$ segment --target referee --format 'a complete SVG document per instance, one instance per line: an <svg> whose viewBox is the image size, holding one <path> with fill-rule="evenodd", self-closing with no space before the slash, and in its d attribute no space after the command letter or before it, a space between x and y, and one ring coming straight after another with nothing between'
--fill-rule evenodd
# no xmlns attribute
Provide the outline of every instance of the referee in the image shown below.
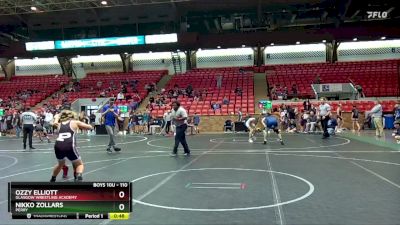
<svg viewBox="0 0 400 225"><path fill-rule="evenodd" d="M36 114L32 112L30 108L29 107L25 109L27 110L21 114L21 121L23 129L23 149L26 150L26 144L28 134L29 136L29 149L31 150L35 149L32 145L32 138L34 129L34 125L37 120L37 118Z"/></svg>
<svg viewBox="0 0 400 225"><path fill-rule="evenodd" d="M171 156L177 156L177 152L179 143L181 143L184 149L184 155L186 156L190 156L190 151L188 145L186 141L186 135L185 133L187 129L187 118L188 116L186 110L182 107L181 107L179 102L175 100L172 104L171 118L176 127L175 144Z"/></svg>

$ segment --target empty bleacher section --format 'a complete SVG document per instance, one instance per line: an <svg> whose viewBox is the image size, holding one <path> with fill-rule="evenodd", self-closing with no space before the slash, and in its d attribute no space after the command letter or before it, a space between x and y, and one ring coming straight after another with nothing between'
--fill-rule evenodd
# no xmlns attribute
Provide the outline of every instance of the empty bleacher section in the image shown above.
<svg viewBox="0 0 400 225"><path fill-rule="evenodd" d="M188 85L192 85L194 92L199 92L203 94L197 102L191 97L180 95L177 98L181 103L189 112L190 116L197 112L199 115L230 115L235 113L240 107L243 113L254 113L254 93L253 72L240 72L238 67L232 67L234 68L202 69L195 69L183 74L175 76L171 79L165 87L166 91L171 90L177 85L179 89L185 89ZM166 109L170 109L168 103L175 99L167 99L167 104L163 106L159 106L153 107L152 114L156 116L160 116L164 113ZM218 103L221 105L221 109L214 110L210 107L212 103ZM222 76L222 83L221 88L217 88L217 76ZM242 92L241 96L235 93L235 88L240 88ZM229 100L229 104L225 105L221 103L225 97Z"/></svg>
<svg viewBox="0 0 400 225"><path fill-rule="evenodd" d="M31 107L35 106L37 104L60 89L63 85L69 82L69 78L64 76L50 75L39 75L35 76L17 76L13 77L10 81L4 81L0 83L0 98L4 100L4 101L8 101L8 98L11 97L15 103L15 101L19 101L23 105Z"/></svg>
<svg viewBox="0 0 400 225"><path fill-rule="evenodd" d="M332 64L325 63L303 64L267 66L267 80L270 87L275 85L277 89L281 88L288 87L289 93L293 84L296 84L298 89L298 96L301 98L309 98L314 96L311 85L315 80L318 74L322 83L348 83L352 82L355 85L359 85L362 87L364 94L368 97L378 97L395 96L398 94L399 78L399 60L386 60L384 61L373 61L351 62L339 62Z"/></svg>
<svg viewBox="0 0 400 225"><path fill-rule="evenodd" d="M102 92L104 92L104 97L116 97L121 89L121 82L128 81L127 89L127 93L125 93L125 97L128 96L132 96L137 93L142 100L147 96L147 92L145 89L145 84L156 83L161 79L161 77L167 73L167 71L133 71L135 72L124 73L120 72L104 73L92 73L87 75L84 79L80 80L80 88L74 92L69 92L67 95L67 101L70 103L79 98L95 98L100 97ZM57 105L62 103L62 99L54 99L50 101L52 105ZM136 87L137 92L132 89L131 85L131 81L138 80ZM128 100L122 100L117 104L126 104ZM102 84L99 86L97 85Z"/></svg>

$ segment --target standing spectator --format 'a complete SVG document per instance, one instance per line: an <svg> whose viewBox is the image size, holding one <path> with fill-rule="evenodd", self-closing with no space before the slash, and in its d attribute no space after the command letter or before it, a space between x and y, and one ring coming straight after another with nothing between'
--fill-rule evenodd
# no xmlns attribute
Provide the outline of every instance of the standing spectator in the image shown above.
<svg viewBox="0 0 400 225"><path fill-rule="evenodd" d="M242 122L243 113L242 112L240 107L237 112L238 114L238 122Z"/></svg>
<svg viewBox="0 0 400 225"><path fill-rule="evenodd" d="M12 134L11 133L13 129L13 123L12 125L13 119L13 112L12 114L11 110L9 110L6 116L6 129L8 134Z"/></svg>
<svg viewBox="0 0 400 225"><path fill-rule="evenodd" d="M337 131L339 134L342 130L343 125L344 121L343 123L342 110L342 106L343 105L339 104L337 110L336 109L337 122L336 120L337 124Z"/></svg>
<svg viewBox="0 0 400 225"><path fill-rule="evenodd" d="M197 113L196 111L193 118L193 120L194 128L196 133L198 134L200 133L199 130L198 125L199 127L200 121L200 117Z"/></svg>
<svg viewBox="0 0 400 225"><path fill-rule="evenodd" d="M89 118L87 116L85 111L81 111L80 115L79 116L79 121L83 122L81 123L89 124ZM83 133L81 134L86 134L86 132L89 132L85 129L80 131Z"/></svg>
<svg viewBox="0 0 400 225"><path fill-rule="evenodd" d="M26 143L28 135L29 137L29 146L30 150L35 149L32 145L32 139L33 135L34 125L37 120L37 118L36 114L32 112L30 108L28 107L25 112L21 114L21 121L23 128L23 149L26 150Z"/></svg>
<svg viewBox="0 0 400 225"><path fill-rule="evenodd" d="M120 91L117 96L117 100L123 100L125 97L122 91Z"/></svg>
<svg viewBox="0 0 400 225"><path fill-rule="evenodd" d="M364 98L365 98L365 93L364 95L363 90L361 86L362 85L356 85L355 87L357 91L357 99Z"/></svg>
<svg viewBox="0 0 400 225"><path fill-rule="evenodd" d="M46 130L47 133L52 133L52 124L54 117L50 110L46 110L45 115L44 121L44 125L43 125Z"/></svg>
<svg viewBox="0 0 400 225"><path fill-rule="evenodd" d="M169 134L171 129L170 130L171 126L171 112L172 111L168 110L164 113L163 118L165 122L165 133L168 135Z"/></svg>
<svg viewBox="0 0 400 225"><path fill-rule="evenodd" d="M328 128L327 125L331 115L331 108L329 104L327 103L325 98L322 98L321 100L321 104L319 107L319 115L321 118L321 123L323 131L323 139L325 139L329 137L330 136L327 129Z"/></svg>
<svg viewBox="0 0 400 225"><path fill-rule="evenodd" d="M314 84L320 84L321 83L321 79L319 74L317 74L314 81Z"/></svg>
<svg viewBox="0 0 400 225"><path fill-rule="evenodd" d="M311 110L311 106L312 106L309 99L308 99L303 102L303 106L305 111L310 111Z"/></svg>
<svg viewBox="0 0 400 225"><path fill-rule="evenodd" d="M91 113L89 117L90 125L91 125L93 129L92 128L91 132L95 133L96 128L95 124L96 126L96 115L93 113Z"/></svg>
<svg viewBox="0 0 400 225"><path fill-rule="evenodd" d="M218 75L217 78L217 87L219 90L222 86L222 75Z"/></svg>
<svg viewBox="0 0 400 225"><path fill-rule="evenodd" d="M394 113L395 121L396 121L400 120L400 104L396 104L394 108Z"/></svg>
<svg viewBox="0 0 400 225"><path fill-rule="evenodd" d="M186 156L190 156L190 151L188 145L186 141L186 135L185 133L188 126L187 123L187 118L188 116L186 110L182 107L181 107L179 102L177 101L176 101L172 103L172 120L176 127L175 143L171 156L176 156L177 154L178 147L179 143L181 143L184 149L184 155Z"/></svg>
<svg viewBox="0 0 400 225"><path fill-rule="evenodd" d="M270 90L270 93L272 100L276 100L277 98L277 89L275 84Z"/></svg>
<svg viewBox="0 0 400 225"><path fill-rule="evenodd" d="M382 116L383 112L380 99L375 102L375 105L371 110L369 113L370 113L374 123L376 130L376 135L379 139L382 135L383 137L383 127Z"/></svg>
<svg viewBox="0 0 400 225"><path fill-rule="evenodd" d="M395 139L398 145L399 143L400 145L400 120L396 120L394 123L395 128L395 132L392 135Z"/></svg>
<svg viewBox="0 0 400 225"><path fill-rule="evenodd" d="M107 134L109 135L109 142L108 147L106 151L109 153L112 153L111 147L112 148L116 151L121 151L120 147L116 147L115 138L115 126L116 120L118 117L118 107L115 106L113 100L110 100L109 104L105 105L103 109L102 117L104 117L104 123L106 127Z"/></svg>
<svg viewBox="0 0 400 225"><path fill-rule="evenodd" d="M292 96L295 98L297 98L298 94L298 91L297 86L298 85L294 84L292 86Z"/></svg>
<svg viewBox="0 0 400 225"><path fill-rule="evenodd" d="M13 125L15 129L16 133L16 138L20 139L21 128L21 124L20 111L18 110L15 114L13 120Z"/></svg>
<svg viewBox="0 0 400 225"><path fill-rule="evenodd" d="M353 133L355 130L355 126L356 124L357 128L358 133L360 131L359 116L359 112L360 114L359 110L358 110L356 105L353 105L352 114L351 113L352 123L352 129Z"/></svg>

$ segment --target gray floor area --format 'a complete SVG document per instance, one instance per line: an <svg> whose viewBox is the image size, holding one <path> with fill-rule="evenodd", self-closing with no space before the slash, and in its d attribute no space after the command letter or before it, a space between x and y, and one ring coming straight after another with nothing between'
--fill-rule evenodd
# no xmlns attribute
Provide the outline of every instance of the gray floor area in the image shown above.
<svg viewBox="0 0 400 225"><path fill-rule="evenodd" d="M118 141L123 149L121 153L107 154L104 149L107 142L107 136L79 136L79 149L86 166L84 177L85 181L133 181L133 212L129 221L89 220L57 220L56 224L178 224L182 225L241 224L316 224L400 224L400 150L378 146L358 139L337 136L323 141L319 135L296 134L284 136L286 146L281 146L275 136L271 135L268 145L263 145L261 136L252 144L248 143L246 134L192 135L187 139L192 150L192 157L183 157L181 149L177 158L168 156L174 139L157 136L119 136ZM33 152L22 152L21 141L13 138L0 138L0 224L14 225L21 224L55 224L55 221L43 220L11 220L7 210L7 181L48 181L55 160L51 144L35 142L37 149Z"/></svg>

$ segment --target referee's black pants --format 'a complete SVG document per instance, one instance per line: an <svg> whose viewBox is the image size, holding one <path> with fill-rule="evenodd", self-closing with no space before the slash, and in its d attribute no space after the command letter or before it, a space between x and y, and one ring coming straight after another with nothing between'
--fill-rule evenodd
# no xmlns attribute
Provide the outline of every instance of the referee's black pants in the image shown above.
<svg viewBox="0 0 400 225"><path fill-rule="evenodd" d="M23 147L26 148L26 143L28 135L29 137L29 147L32 148L32 142L33 132L34 128L32 124L26 124L24 125L23 126Z"/></svg>
<svg viewBox="0 0 400 225"><path fill-rule="evenodd" d="M167 134L170 132L171 122L172 121L167 121L165 127L166 125L165 130Z"/></svg>
<svg viewBox="0 0 400 225"><path fill-rule="evenodd" d="M322 119L321 122L322 127L323 131L323 135L324 137L328 137L330 136L327 129L328 129L328 122L330 119L330 117L329 116L325 116L325 119Z"/></svg>
<svg viewBox="0 0 400 225"><path fill-rule="evenodd" d="M188 145L186 141L186 135L185 133L187 129L187 124L184 124L176 127L175 143L173 151L174 154L176 154L178 149L179 143L181 143L184 149L184 152L190 154L190 151Z"/></svg>

